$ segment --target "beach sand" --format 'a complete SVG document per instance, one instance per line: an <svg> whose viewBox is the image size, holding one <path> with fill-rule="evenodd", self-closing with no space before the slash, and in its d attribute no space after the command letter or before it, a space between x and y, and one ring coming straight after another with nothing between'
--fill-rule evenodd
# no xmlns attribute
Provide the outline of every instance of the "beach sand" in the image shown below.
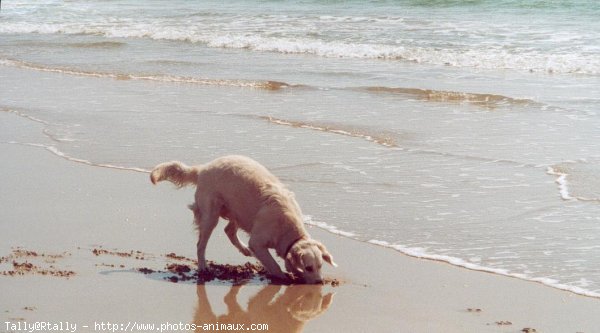
<svg viewBox="0 0 600 333"><path fill-rule="evenodd" d="M310 234L327 245L340 267L326 267L325 276L341 281L339 286L277 286L256 278L236 287L229 282L212 281L200 286L192 281L174 283L167 280L168 273L142 274L138 269L165 270L166 264L187 262L167 255L173 253L186 258L194 258L196 236L187 204L192 201L193 188L178 190L166 184L152 186L146 173L95 167L62 159L43 148L13 144L0 144L2 178L0 188L0 254L2 258L0 281L0 332L16 331L15 325L40 321L76 325L79 332L132 328L131 324L184 325L165 327L166 331L179 331L187 324L244 324L244 332L253 324L269 324L269 332L520 332L527 327L539 332L597 332L600 325L600 300L558 290L536 283L454 267L447 264L408 257L392 250L338 236L314 227L308 228ZM221 264L241 264L247 261L229 242L222 231L224 222L214 233L208 245L207 258Z"/></svg>

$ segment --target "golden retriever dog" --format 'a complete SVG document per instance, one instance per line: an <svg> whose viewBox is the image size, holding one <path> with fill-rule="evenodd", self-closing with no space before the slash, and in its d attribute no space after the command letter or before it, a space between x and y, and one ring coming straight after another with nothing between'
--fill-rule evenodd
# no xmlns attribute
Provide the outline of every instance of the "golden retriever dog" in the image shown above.
<svg viewBox="0 0 600 333"><path fill-rule="evenodd" d="M225 232L233 245L245 256L254 255L263 265L271 276L285 281L286 276L268 250L275 249L276 254L285 260L286 271L301 278L307 283L322 283L321 267L324 261L336 267L332 257L323 244L311 238L304 227L301 210L292 193L271 173L262 165L247 157L234 155L221 157L203 165L189 166L176 161L159 164L152 171L150 177L153 184L167 179L179 187L196 184L195 201L190 207L194 214L194 220L199 232L199 238L197 244L198 270L206 270L205 252L208 241L220 217L228 221ZM250 235L248 247L237 236L238 229L242 229Z"/></svg>

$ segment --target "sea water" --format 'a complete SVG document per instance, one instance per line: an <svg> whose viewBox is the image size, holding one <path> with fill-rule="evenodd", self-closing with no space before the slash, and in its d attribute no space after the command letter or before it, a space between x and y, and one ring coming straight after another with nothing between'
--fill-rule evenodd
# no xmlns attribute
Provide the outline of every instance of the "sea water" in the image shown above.
<svg viewBox="0 0 600 333"><path fill-rule="evenodd" d="M5 1L0 12L0 118L21 117L44 130L35 138L1 125L0 142L35 146L76 162L143 172L159 162L175 159L190 163L203 163L223 154L247 154L268 166L296 193L308 223L348 237L396 249L406 254L535 281L589 296L600 296L600 5L597 1L485 1L421 0L389 1L124 1Z"/></svg>

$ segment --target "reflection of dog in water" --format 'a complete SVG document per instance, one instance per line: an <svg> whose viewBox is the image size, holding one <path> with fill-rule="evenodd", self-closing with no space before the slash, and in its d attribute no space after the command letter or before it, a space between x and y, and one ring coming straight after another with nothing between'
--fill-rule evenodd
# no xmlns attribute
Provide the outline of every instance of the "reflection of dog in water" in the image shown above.
<svg viewBox="0 0 600 333"><path fill-rule="evenodd" d="M197 285L198 305L194 319L194 324L201 326L205 324L219 324L218 328L214 326L210 327L216 331L228 325L243 330L251 329L251 324L268 324L268 332L302 332L304 325L310 320L325 312L331 304L333 297L332 293L321 295L322 285L292 285L285 287L278 285L266 285L255 295L250 298L246 311L238 304L237 296L242 286L238 285L231 286L231 288L224 298L224 302L227 307L227 314L216 316L213 311L206 292L205 285ZM285 288L282 294L276 297L281 288ZM207 331L200 329L196 332Z"/></svg>

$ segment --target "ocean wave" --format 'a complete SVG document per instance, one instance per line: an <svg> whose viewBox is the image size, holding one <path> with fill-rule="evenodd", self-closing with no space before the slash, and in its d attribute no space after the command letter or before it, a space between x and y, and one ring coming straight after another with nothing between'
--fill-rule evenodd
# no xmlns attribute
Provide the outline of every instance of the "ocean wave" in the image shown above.
<svg viewBox="0 0 600 333"><path fill-rule="evenodd" d="M284 82L274 81L231 80L225 79L207 79L179 76L158 74L154 75L146 75L126 73L117 73L88 71L63 67L55 67L27 62L19 60L7 59L0 59L0 65L38 71L78 76L115 79L116 80L132 80L179 83L196 84L210 86L226 86L252 88L270 90L278 90L293 86Z"/></svg>
<svg viewBox="0 0 600 333"><path fill-rule="evenodd" d="M600 75L600 58L593 53L575 48L569 50L563 47L558 53L530 47L509 47L499 44L473 43L468 46L450 45L443 47L413 43L409 41L379 40L367 38L353 40L337 39L309 31L295 33L291 36L270 31L268 26L263 27L254 33L236 31L231 22L219 22L219 28L223 23L227 28L216 30L216 26L185 26L169 21L150 23L125 20L119 23L99 22L85 24L8 22L0 26L0 33L80 34L101 36L111 38L145 38L157 40L167 40L197 43L213 48L243 49L253 51L289 54L305 54L331 58L347 58L395 60L433 65L498 70L515 70L535 72ZM275 21L264 23L268 25L277 23L286 24L292 23ZM311 21L307 22L302 21L302 25L316 24ZM106 46L119 46L108 43ZM85 47L93 47L92 43Z"/></svg>
<svg viewBox="0 0 600 333"><path fill-rule="evenodd" d="M299 84L292 84L275 80L256 80L199 78L164 74L145 75L141 74L93 71L57 66L53 66L6 58L0 58L0 65L38 71L78 76L113 79L118 80L130 80L151 81L167 83L182 83L212 86L226 86L262 89L275 91L287 88L322 89L354 90L362 92L392 94L425 101L453 103L466 103L490 109L506 106L524 106L547 107L543 104L529 99L517 98L494 94L450 91L403 87L389 87L383 86L335 88L325 87L318 87ZM396 147L395 140L388 136L378 136L372 135L363 129L354 128L350 130L338 129L332 124L314 124L302 123L272 118L271 122L298 127L308 128L359 137L390 147ZM168 64L189 65L189 62L174 62L158 60L158 64L166 63Z"/></svg>

